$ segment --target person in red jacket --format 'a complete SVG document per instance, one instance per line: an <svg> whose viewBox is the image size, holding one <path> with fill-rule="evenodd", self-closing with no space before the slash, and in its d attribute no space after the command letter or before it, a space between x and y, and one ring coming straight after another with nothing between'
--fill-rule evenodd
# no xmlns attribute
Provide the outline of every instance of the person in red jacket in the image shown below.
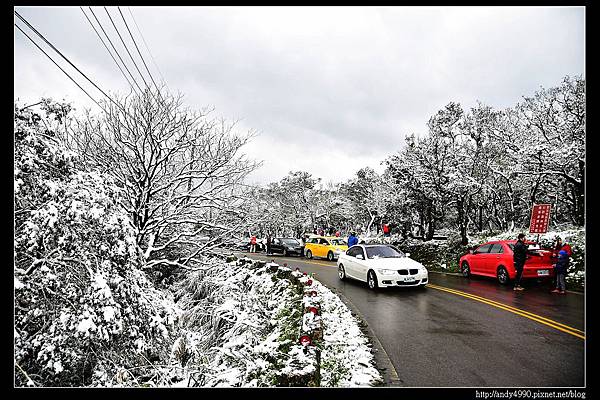
<svg viewBox="0 0 600 400"><path fill-rule="evenodd" d="M383 226L383 233L386 237L390 236L390 228L388 224L386 223L384 223Z"/></svg>
<svg viewBox="0 0 600 400"><path fill-rule="evenodd" d="M563 243L562 237L558 236L554 239L556 240L556 244L554 248L554 257L558 257L559 251L563 250L566 252L568 257L572 257L572 250L570 245L566 243Z"/></svg>
<svg viewBox="0 0 600 400"><path fill-rule="evenodd" d="M252 235L250 239L250 251L251 253L255 253L256 251L256 247L257 239L255 235Z"/></svg>

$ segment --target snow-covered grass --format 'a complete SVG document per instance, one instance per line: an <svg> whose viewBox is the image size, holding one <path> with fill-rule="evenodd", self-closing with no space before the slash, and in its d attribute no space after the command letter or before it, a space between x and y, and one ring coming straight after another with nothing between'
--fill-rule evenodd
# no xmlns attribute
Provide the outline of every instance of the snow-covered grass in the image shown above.
<svg viewBox="0 0 600 400"><path fill-rule="evenodd" d="M271 264L213 261L214 265L206 271L194 273L180 283L177 293L179 305L184 311L182 337L174 344L173 362L185 367L177 370L172 378L177 386L229 387L298 386L369 386L377 383L382 379L374 366L374 361L367 338L361 333L358 322L337 296L314 279L311 288L318 292L318 296L307 296L304 291L308 277L300 278L281 266L278 272L270 272ZM305 308L315 302L319 303L323 325L323 338L306 347L299 343L300 336L315 327L320 318L304 312Z"/></svg>
<svg viewBox="0 0 600 400"><path fill-rule="evenodd" d="M320 283L316 283L322 298L321 314L324 326L322 351L321 356L321 386L336 387L371 386L380 383L382 378L379 372L374 366L374 359L371 351L372 347L365 335L361 332L358 321L339 297Z"/></svg>

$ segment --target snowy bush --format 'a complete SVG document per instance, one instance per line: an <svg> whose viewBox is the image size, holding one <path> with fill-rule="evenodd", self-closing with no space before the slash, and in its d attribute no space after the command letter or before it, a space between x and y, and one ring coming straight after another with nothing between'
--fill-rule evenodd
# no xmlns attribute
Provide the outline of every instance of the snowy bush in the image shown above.
<svg viewBox="0 0 600 400"><path fill-rule="evenodd" d="M186 369L179 369L173 378L177 386L223 386L254 387L277 386L367 386L380 382L379 372L374 368L367 338L361 333L356 320L337 296L312 278L314 287L319 291L319 297L306 297L304 291L307 276L299 279L297 274L280 267L276 273L263 263L226 262L216 259L205 259L206 270L193 273L177 284L178 305L185 311L181 319L183 336L194 334L194 340L182 339L173 347L178 355L173 357L173 363L185 360ZM305 331L307 322L304 311L309 301L318 300L322 306L323 338L306 347L299 344L300 335ZM183 352L181 340L187 343ZM316 355L321 351L321 363Z"/></svg>
<svg viewBox="0 0 600 400"><path fill-rule="evenodd" d="M152 370L151 362L168 358L170 340L178 315L165 296L153 288L138 267L134 233L125 214L120 207L120 190L111 180L82 166L75 155L62 149L57 143L47 121L48 116L17 108L15 112L15 267L14 271L15 343L15 385L70 386L103 385L130 381L140 384Z"/></svg>
<svg viewBox="0 0 600 400"><path fill-rule="evenodd" d="M302 292L287 279L279 279L268 271L268 266L244 265L240 263L227 263L218 259L205 259L206 270L194 272L178 284L176 292L179 306L185 310L182 320L182 326L187 332L198 332L200 337L190 351L188 376L180 376L179 380L189 382L191 386L273 386L278 384L277 371L292 361L290 351L298 340Z"/></svg>

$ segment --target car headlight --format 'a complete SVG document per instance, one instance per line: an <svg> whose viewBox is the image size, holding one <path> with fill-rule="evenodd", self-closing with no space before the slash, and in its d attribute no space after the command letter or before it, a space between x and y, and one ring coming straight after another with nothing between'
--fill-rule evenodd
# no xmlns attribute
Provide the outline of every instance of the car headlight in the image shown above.
<svg viewBox="0 0 600 400"><path fill-rule="evenodd" d="M378 272L382 275L393 275L397 273L397 271L396 270L382 269L378 269Z"/></svg>

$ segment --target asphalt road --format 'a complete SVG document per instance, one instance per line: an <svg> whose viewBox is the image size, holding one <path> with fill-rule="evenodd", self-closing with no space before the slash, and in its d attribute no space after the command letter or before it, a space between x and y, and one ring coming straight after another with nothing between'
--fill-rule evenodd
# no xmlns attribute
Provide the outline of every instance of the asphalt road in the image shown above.
<svg viewBox="0 0 600 400"><path fill-rule="evenodd" d="M585 342L584 323L584 295L570 293L564 296L549 293L548 286L535 282L528 282L524 292L514 292L511 287L502 286L492 279L475 277L471 278L430 272L430 285L426 288L390 288L371 291L363 282L338 280L336 263L325 260L308 260L296 257L269 256L236 252L256 259L269 260L311 273L323 284L342 295L366 322L384 349L395 370L399 386L418 387L584 387Z"/></svg>

